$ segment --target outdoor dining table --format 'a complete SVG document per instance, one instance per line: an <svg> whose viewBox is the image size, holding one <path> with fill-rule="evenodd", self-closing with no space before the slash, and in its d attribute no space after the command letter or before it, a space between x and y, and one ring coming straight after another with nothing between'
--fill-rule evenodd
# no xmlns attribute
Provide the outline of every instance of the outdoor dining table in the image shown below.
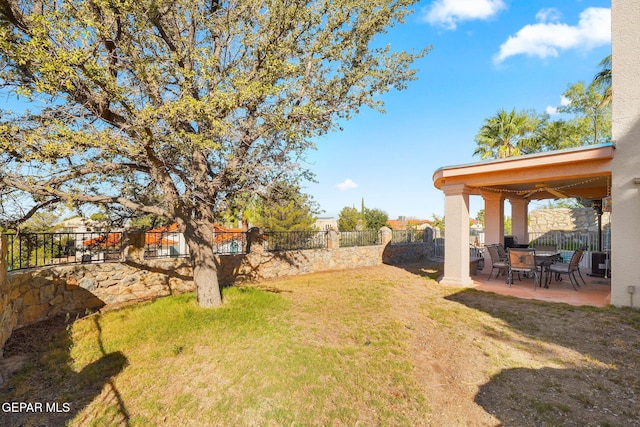
<svg viewBox="0 0 640 427"><path fill-rule="evenodd" d="M539 265L541 270L541 276L545 269L548 269L551 264L556 260L561 257L561 253L558 251L536 251L535 254L536 261L536 265ZM544 288L549 288L550 276L551 275L547 274L548 278L545 279L545 283ZM539 286L542 286L541 282Z"/></svg>

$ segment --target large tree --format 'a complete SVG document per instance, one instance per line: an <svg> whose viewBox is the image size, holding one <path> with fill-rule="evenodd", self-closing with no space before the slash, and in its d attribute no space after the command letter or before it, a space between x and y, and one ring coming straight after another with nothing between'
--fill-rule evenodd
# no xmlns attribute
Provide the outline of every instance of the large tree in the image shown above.
<svg viewBox="0 0 640 427"><path fill-rule="evenodd" d="M365 228L365 223L363 213L359 211L354 207L344 207L339 214L338 223L338 227L340 231L353 231Z"/></svg>
<svg viewBox="0 0 640 427"><path fill-rule="evenodd" d="M313 231L316 219L315 215L320 211L317 204L310 195L303 193L298 185L283 182L272 187L265 197L256 196L242 207L242 211L239 216L243 216L252 226L256 226L265 231L274 231L278 232L289 231Z"/></svg>
<svg viewBox="0 0 640 427"><path fill-rule="evenodd" d="M594 82L587 86L581 81L570 86L563 95L568 101L567 105L558 108L558 112L574 114L579 125L579 128L583 130L582 139L582 145L597 144L611 139L611 106L603 101L604 97L602 93L598 89L598 84Z"/></svg>
<svg viewBox="0 0 640 427"><path fill-rule="evenodd" d="M284 0L205 1L193 0L44 0L38 1L0 0L0 83L29 104L30 111L20 114L0 113L0 197L5 220L19 220L41 208L61 203L118 205L141 214L153 214L176 221L183 232L191 254L198 301L203 307L220 305L221 296L211 244L217 215L238 195L268 190L272 182L290 179L300 172L299 159L312 145L312 138L338 128L338 122L351 117L364 106L382 110L380 95L393 88L402 90L416 75L410 64L423 53L393 52L389 46L381 47L377 36L404 19L415 0L288 1ZM15 200L23 209L8 205Z"/></svg>
<svg viewBox="0 0 640 427"><path fill-rule="evenodd" d="M372 230L378 230L383 227L387 225L388 218L388 214L384 211L380 209L374 208L370 209L365 207L364 210L364 219L367 229Z"/></svg>

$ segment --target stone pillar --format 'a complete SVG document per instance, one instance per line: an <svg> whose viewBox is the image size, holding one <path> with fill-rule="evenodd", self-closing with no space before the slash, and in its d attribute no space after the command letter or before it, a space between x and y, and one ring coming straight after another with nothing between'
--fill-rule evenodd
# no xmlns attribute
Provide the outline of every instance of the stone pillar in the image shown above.
<svg viewBox="0 0 640 427"><path fill-rule="evenodd" d="M423 231L423 243L426 243L426 255L427 259L428 259L434 256L434 233L432 228L430 227L426 227Z"/></svg>
<svg viewBox="0 0 640 427"><path fill-rule="evenodd" d="M640 229L638 217L640 210L640 171L638 167L640 156L640 76L640 50L637 45L640 38L640 2L631 0L612 0L612 70L613 80L612 139L616 145L615 155L612 161L612 179L611 264L612 273L611 292L611 303L616 306L629 306L640 307Z"/></svg>
<svg viewBox="0 0 640 427"><path fill-rule="evenodd" d="M529 200L522 198L510 198L509 201L511 205L512 233L517 239L519 243L529 243L528 226L528 208Z"/></svg>
<svg viewBox="0 0 640 427"><path fill-rule="evenodd" d="M264 240L264 237L261 230L257 227L251 227L247 232L247 248L246 250L247 254L254 253L264 253L264 248L263 244Z"/></svg>
<svg viewBox="0 0 640 427"><path fill-rule="evenodd" d="M434 236L433 230L432 228L427 226L423 231L423 242L427 243L431 243L433 242Z"/></svg>
<svg viewBox="0 0 640 427"><path fill-rule="evenodd" d="M484 200L485 217L484 221L485 221L484 231L485 235L485 244L503 244L504 236L504 199L502 194L498 192L483 192L482 196ZM484 255L485 259L483 273L489 274L491 271L491 258L489 252L485 251Z"/></svg>
<svg viewBox="0 0 640 427"><path fill-rule="evenodd" d="M330 228L327 232L327 241L328 249L332 250L340 247L339 240L339 231L333 228Z"/></svg>
<svg viewBox="0 0 640 427"><path fill-rule="evenodd" d="M136 263L140 263L144 262L144 255L146 243L145 236L145 232L138 230L131 230L125 232L123 237L125 242L124 255L125 261L128 261Z"/></svg>
<svg viewBox="0 0 640 427"><path fill-rule="evenodd" d="M392 238L392 230L384 225L379 231L380 239L380 243L384 246L388 245L391 242Z"/></svg>
<svg viewBox="0 0 640 427"><path fill-rule="evenodd" d="M445 194L445 258L444 275L440 283L461 286L467 286L472 284L473 282L470 276L469 263L470 258L469 241L469 190L464 184L456 184L441 187Z"/></svg>

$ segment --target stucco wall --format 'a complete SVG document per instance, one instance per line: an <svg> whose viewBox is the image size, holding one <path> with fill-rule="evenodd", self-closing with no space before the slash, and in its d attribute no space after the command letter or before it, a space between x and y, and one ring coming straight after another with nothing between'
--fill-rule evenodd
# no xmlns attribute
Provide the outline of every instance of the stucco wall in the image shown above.
<svg viewBox="0 0 640 427"><path fill-rule="evenodd" d="M611 227L612 251L612 285L611 302L615 305L629 305L640 306L640 243L640 186L635 180L640 177L640 51L640 3L636 0L612 0L612 81L613 85L612 136L616 146L615 154L612 165L612 193L613 219ZM630 294L629 290L632 285L635 294Z"/></svg>
<svg viewBox="0 0 640 427"><path fill-rule="evenodd" d="M190 262L184 258L141 260L138 255L142 252L133 248L126 248L127 260L122 262L68 265L7 272L5 263L0 270L0 351L14 329L63 313L73 313L115 306L136 301L141 301L194 290ZM382 263L394 264L425 259L432 254L432 243L413 243L398 245L386 245L277 252L263 252L259 245L250 254L234 255L217 256L219 281L222 285L324 271L378 265Z"/></svg>

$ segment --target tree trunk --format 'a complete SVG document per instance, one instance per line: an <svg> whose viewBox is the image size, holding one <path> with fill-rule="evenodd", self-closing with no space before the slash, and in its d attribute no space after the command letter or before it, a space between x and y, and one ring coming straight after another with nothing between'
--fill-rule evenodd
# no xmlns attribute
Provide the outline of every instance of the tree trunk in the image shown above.
<svg viewBox="0 0 640 427"><path fill-rule="evenodd" d="M198 304L202 307L219 307L222 303L222 296L217 275L217 266L213 251L213 226L205 223L200 223L196 224L186 224L184 234L186 243L189 247L193 271L193 278L196 291Z"/></svg>

